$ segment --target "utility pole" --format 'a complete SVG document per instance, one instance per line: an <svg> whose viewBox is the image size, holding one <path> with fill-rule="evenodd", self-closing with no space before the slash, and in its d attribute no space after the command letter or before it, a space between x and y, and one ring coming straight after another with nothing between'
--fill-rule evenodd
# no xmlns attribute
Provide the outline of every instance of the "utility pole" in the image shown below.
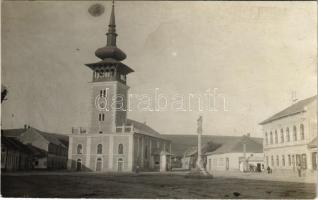
<svg viewBox="0 0 318 200"><path fill-rule="evenodd" d="M202 167L202 161L201 148L201 144L202 128L202 116L199 116L198 120L197 121L197 125L198 141L198 153L197 166L201 171Z"/></svg>

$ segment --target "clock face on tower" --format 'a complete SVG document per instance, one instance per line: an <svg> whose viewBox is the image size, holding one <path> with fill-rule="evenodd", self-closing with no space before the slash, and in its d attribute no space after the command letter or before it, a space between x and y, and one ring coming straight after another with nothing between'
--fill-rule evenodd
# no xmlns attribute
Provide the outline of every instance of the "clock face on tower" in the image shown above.
<svg viewBox="0 0 318 200"><path fill-rule="evenodd" d="M107 97L103 97L97 96L95 99L95 105L98 111L108 111L106 105L107 107Z"/></svg>

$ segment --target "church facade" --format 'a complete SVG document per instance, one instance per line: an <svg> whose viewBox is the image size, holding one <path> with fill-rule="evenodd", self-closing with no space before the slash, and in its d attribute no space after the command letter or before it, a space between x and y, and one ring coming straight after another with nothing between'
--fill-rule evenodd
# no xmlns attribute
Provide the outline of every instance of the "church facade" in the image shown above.
<svg viewBox="0 0 318 200"><path fill-rule="evenodd" d="M126 58L126 54L116 46L116 39L117 35L115 21L114 4L113 4L107 36L107 42L106 46L96 50L95 55L102 60L96 63L86 64L92 71L93 76L91 84L91 119L89 129L77 128L72 128L72 134L69 135L68 165L68 169L80 171L108 171L131 172L137 169L145 171L152 171L159 170L164 171L170 167L171 142L147 125L127 118L127 97L129 88L126 83L126 76L134 70L121 62Z"/></svg>

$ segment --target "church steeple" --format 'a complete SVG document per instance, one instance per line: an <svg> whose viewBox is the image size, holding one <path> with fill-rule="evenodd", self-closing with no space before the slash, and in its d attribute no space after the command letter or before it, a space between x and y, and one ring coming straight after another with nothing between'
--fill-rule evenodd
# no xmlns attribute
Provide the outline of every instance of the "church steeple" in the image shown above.
<svg viewBox="0 0 318 200"><path fill-rule="evenodd" d="M116 37L119 35L116 33L115 14L114 1L112 1L112 7L110 19L108 27L108 32L106 33L107 37L107 43L105 47L100 48L95 51L95 55L99 58L103 60L107 59L108 58L112 58L116 60L121 61L125 59L126 58L126 54L116 46Z"/></svg>
<svg viewBox="0 0 318 200"><path fill-rule="evenodd" d="M112 1L112 7L111 14L110 18L109 25L108 33L106 33L107 37L107 46L116 46L116 38L117 36L116 29L114 7L114 1Z"/></svg>

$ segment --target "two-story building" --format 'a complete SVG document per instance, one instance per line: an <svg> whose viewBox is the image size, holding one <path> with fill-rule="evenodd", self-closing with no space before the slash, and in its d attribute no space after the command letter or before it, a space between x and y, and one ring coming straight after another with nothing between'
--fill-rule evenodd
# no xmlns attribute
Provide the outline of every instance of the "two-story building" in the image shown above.
<svg viewBox="0 0 318 200"><path fill-rule="evenodd" d="M265 163L266 167L269 166L274 170L296 170L298 164L300 164L303 170L316 170L317 166L317 96L314 96L297 102L260 123L263 126Z"/></svg>

